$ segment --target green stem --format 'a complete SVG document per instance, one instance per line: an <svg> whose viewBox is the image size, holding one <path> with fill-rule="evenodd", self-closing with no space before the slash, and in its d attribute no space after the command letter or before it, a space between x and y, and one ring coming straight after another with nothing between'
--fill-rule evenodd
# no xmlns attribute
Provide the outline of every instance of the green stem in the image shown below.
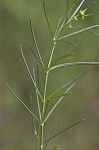
<svg viewBox="0 0 99 150"><path fill-rule="evenodd" d="M53 44L50 52L50 55L48 63L46 72L45 77L44 90L43 98L42 105L43 105L42 108L42 116L40 128L40 150L43 150L44 148L44 144L43 146L44 140L44 127L45 123L44 122L44 118L46 114L45 115L46 111L46 96L47 88L48 78L50 70L48 68L50 67L52 60L53 54L55 49L56 41L53 40Z"/></svg>
<svg viewBox="0 0 99 150"><path fill-rule="evenodd" d="M44 145L43 147L44 140L44 136L43 138L44 134L43 136L44 132L44 126L43 122L40 126L40 150L43 150Z"/></svg>
<svg viewBox="0 0 99 150"><path fill-rule="evenodd" d="M43 145L44 141L43 143L44 139L44 123L43 122L45 114L45 110L46 100L46 93L47 85L48 77L48 73L46 71L45 79L44 92L44 97L42 103L43 103L42 114L42 121L41 119L42 122L40 126L40 133L41 133L40 137L41 135L40 140L40 150L43 150Z"/></svg>

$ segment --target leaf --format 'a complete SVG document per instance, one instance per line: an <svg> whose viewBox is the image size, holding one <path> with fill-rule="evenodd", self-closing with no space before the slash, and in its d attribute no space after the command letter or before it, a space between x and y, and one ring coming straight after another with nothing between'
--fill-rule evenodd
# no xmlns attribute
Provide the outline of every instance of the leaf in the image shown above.
<svg viewBox="0 0 99 150"><path fill-rule="evenodd" d="M40 76L39 67L37 63L37 84L40 91L41 91L40 88Z"/></svg>
<svg viewBox="0 0 99 150"><path fill-rule="evenodd" d="M34 128L35 135L38 141L38 133L37 132L35 120L33 116L32 117L32 121ZM31 109L33 113L33 103L32 96L30 96L30 99Z"/></svg>
<svg viewBox="0 0 99 150"><path fill-rule="evenodd" d="M45 68L44 65L43 60L42 62L41 54L40 54L38 46L36 40L33 27L32 24L31 17L29 18L30 20L30 25L32 37L36 50L39 58L39 60L41 63L43 67L44 68Z"/></svg>
<svg viewBox="0 0 99 150"><path fill-rule="evenodd" d="M51 133L49 138L46 143L46 145L44 149L45 150L47 150L48 145L50 141L50 139L53 135L57 126L55 126ZM45 143L44 142L44 144L45 144Z"/></svg>
<svg viewBox="0 0 99 150"><path fill-rule="evenodd" d="M14 96L15 98L16 96L16 98L28 111L39 123L39 121L38 119L34 114L24 103L14 92L6 82L6 85L10 91Z"/></svg>
<svg viewBox="0 0 99 150"><path fill-rule="evenodd" d="M70 62L72 63L68 63L60 64L55 66L50 69L51 70L63 67L70 66L83 65L99 65L99 62Z"/></svg>
<svg viewBox="0 0 99 150"><path fill-rule="evenodd" d="M46 117L44 121L44 123L45 123L52 113L62 100L63 100L64 96L63 96L60 98L59 99L52 108ZM65 92L65 94L69 92L74 86L76 84L72 84Z"/></svg>
<svg viewBox="0 0 99 150"><path fill-rule="evenodd" d="M36 95L37 101L38 111L40 119L41 121L41 111L39 99L38 93L36 88ZM37 86L35 74L34 69L33 67L33 75L36 86Z"/></svg>
<svg viewBox="0 0 99 150"><path fill-rule="evenodd" d="M59 42L63 42L75 47L77 47L77 44L75 43L71 43L73 42L66 41L62 39L63 40L59 40Z"/></svg>
<svg viewBox="0 0 99 150"><path fill-rule="evenodd" d="M75 5L76 4L73 4L68 13L69 16L70 14L73 9Z"/></svg>
<svg viewBox="0 0 99 150"><path fill-rule="evenodd" d="M20 49L23 60L26 67L28 73L32 81L32 82L36 89L38 93L38 94L42 100L42 98L40 91L39 93L38 87L37 87L33 78L30 71L25 58L23 53L22 46L20 44Z"/></svg>
<svg viewBox="0 0 99 150"><path fill-rule="evenodd" d="M68 18L69 6L69 0L66 0L67 4L66 5L66 21Z"/></svg>
<svg viewBox="0 0 99 150"><path fill-rule="evenodd" d="M62 19L61 17L60 19L57 26L54 34L54 38L57 39L57 37L56 37L61 23Z"/></svg>
<svg viewBox="0 0 99 150"><path fill-rule="evenodd" d="M62 130L51 137L50 140L51 140L56 137L60 135L73 127L85 121L85 119L83 119L81 120L76 122L72 124L67 127L66 127ZM46 140L45 144L47 142Z"/></svg>
<svg viewBox="0 0 99 150"><path fill-rule="evenodd" d="M88 30L88 32L95 34L97 36L99 36L99 34L91 30ZM79 27L83 29L85 28L85 27L78 25L73 25Z"/></svg>
<svg viewBox="0 0 99 150"><path fill-rule="evenodd" d="M53 37L52 30L51 29L49 21L47 15L45 5L45 1L43 0L43 7L45 16L49 29L52 39Z"/></svg>
<svg viewBox="0 0 99 150"><path fill-rule="evenodd" d="M52 97L61 91L68 86L69 86L79 79L80 78L85 74L93 68L88 68L90 69L86 69L85 71L74 77L75 78L63 85L57 90L52 94L48 97Z"/></svg>
<svg viewBox="0 0 99 150"><path fill-rule="evenodd" d="M58 40L60 40L74 35L81 33L85 31L87 31L91 29L99 27L99 25L92 25L94 26L87 27L83 29L77 31L66 35L59 38Z"/></svg>
<svg viewBox="0 0 99 150"><path fill-rule="evenodd" d="M42 64L40 60L37 55L33 49L32 45L29 43L29 46L32 52L37 60L40 64L42 67Z"/></svg>
<svg viewBox="0 0 99 150"><path fill-rule="evenodd" d="M66 19L66 15L63 19L62 23L57 33L57 37L58 35L61 31L65 25Z"/></svg>
<svg viewBox="0 0 99 150"><path fill-rule="evenodd" d="M71 94L70 92L68 93L65 94L65 93L58 95L49 97L45 100L48 101L48 100L51 101L53 99L61 97L65 96L64 97Z"/></svg>
<svg viewBox="0 0 99 150"><path fill-rule="evenodd" d="M73 53L69 53L71 54L65 54L59 57L51 63L50 68L52 67L60 61L65 58L71 56L75 54Z"/></svg>

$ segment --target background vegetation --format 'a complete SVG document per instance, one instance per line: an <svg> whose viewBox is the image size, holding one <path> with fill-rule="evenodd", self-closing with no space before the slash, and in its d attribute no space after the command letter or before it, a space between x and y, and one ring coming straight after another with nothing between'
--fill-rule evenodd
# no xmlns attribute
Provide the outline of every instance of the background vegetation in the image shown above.
<svg viewBox="0 0 99 150"><path fill-rule="evenodd" d="M11 94L6 87L5 84L7 81L12 86L14 91L22 98L27 105L29 105L29 96L34 92L32 86L25 68L20 54L19 47L20 43L22 44L25 52L26 57L30 67L36 67L36 62L29 48L28 43L32 41L29 24L29 17L31 14L35 32L43 58L45 59L49 49L50 41L50 35L44 15L42 5L42 1L38 0L19 0L15 1L11 0L4 0L0 2L0 150L25 150L29 149L31 150L34 145L35 147L35 140L33 136L33 132L31 116L24 109L20 104ZM63 128L66 123L69 124L73 122L82 118L86 118L86 121L78 126L72 129L67 133L54 140L52 144L55 145L59 144L60 149L77 150L98 150L99 146L99 81L99 66L94 66L92 71L91 71L78 81L75 87L71 96L66 97L54 114L46 125L46 129L45 136L47 137L49 132L52 130L53 124L57 124L58 125L57 129ZM65 43L63 44L60 43L57 49L56 56L64 52L73 52L76 54L72 58L73 60L92 61L99 61L99 38L96 36L88 32L87 32L68 39L78 45L75 47ZM52 77L49 83L49 93L52 89L57 89L57 85L63 83L67 81L89 66L84 67L78 67L61 69L61 71L58 70L51 75ZM53 32L60 17L64 15L65 7L65 0L46 0L46 5L49 19ZM99 15L94 15L80 22L79 24L85 26L99 24ZM99 10L99 1L97 0L95 5L93 0L91 2L87 0L85 5L90 5L92 2L92 6L89 12L95 12ZM43 77L41 72L40 77L42 83ZM79 3L79 0L76 0L75 3ZM95 29L99 34L99 29ZM56 78L55 74L58 74L58 78ZM61 76L64 78L59 78ZM35 104L35 97L34 102Z"/></svg>

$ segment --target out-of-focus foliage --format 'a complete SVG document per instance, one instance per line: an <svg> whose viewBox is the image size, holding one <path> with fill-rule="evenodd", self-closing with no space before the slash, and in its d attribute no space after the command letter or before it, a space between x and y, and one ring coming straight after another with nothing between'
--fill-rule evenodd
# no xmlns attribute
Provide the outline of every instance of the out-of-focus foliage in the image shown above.
<svg viewBox="0 0 99 150"><path fill-rule="evenodd" d="M47 56L50 46L50 35L44 15L42 4L42 0L19 0L15 1L11 0L0 0L0 150L20 150L35 149L35 141L32 130L32 125L31 118L21 105L13 97L6 87L4 83L8 82L16 93L22 98L27 105L30 105L29 96L32 94L34 97L34 104L35 102L35 98L33 88L31 84L30 80L26 72L20 53L19 49L19 45L22 44L28 62L31 69L31 71L33 66L36 67L37 62L36 62L34 57L33 57L28 45L32 40L30 32L29 21L29 16L31 15L34 27L34 29L37 39L41 54L46 63L46 54ZM86 122L78 127L74 128L67 133L57 139L53 141L52 145L57 145L58 142L61 148L61 149L76 150L98 150L99 146L99 128L98 130L99 122L99 66L93 67L92 71L86 75L77 83L72 95L67 97L64 101L54 113L54 114L49 120L48 124L46 124L46 130L45 134L47 137L54 124L58 124L58 129L64 127L64 124L68 124L83 117L86 118ZM99 61L99 38L91 33L87 32L68 39L69 42L77 43L77 47L74 47L68 44L64 43L60 43L56 51L55 55L59 55L65 52L73 52L76 54L70 60L86 60ZM49 93L52 89L57 89L57 86L72 78L78 73L79 73L85 69L85 67L78 67L72 68L72 67L54 71L50 76L51 79L49 83ZM64 16L66 0L46 0L46 6L50 23L52 28L53 32L60 17ZM77 23L84 26L99 24L99 15L95 15L89 17ZM92 5L89 9L89 13L99 11L99 1L97 0L95 5L93 0L91 2L87 0L85 6L92 4ZM43 78L42 74L41 72L40 76L41 87ZM79 4L79 0L74 0L71 4L75 3ZM62 76L62 78L56 78L56 74ZM99 33L99 29L93 30ZM74 28L70 30L75 30L75 26Z"/></svg>

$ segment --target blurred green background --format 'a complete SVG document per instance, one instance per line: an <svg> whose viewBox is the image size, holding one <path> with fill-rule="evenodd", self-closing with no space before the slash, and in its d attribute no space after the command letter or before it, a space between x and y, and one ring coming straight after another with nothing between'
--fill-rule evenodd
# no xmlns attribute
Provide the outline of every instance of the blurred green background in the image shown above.
<svg viewBox="0 0 99 150"><path fill-rule="evenodd" d="M35 139L33 131L32 122L31 116L28 113L15 98L14 98L4 84L7 82L25 103L29 106L30 104L29 96L32 94L34 99L34 105L35 103L35 92L32 86L31 81L26 71L20 52L19 45L22 44L25 56L29 65L32 71L32 67L37 67L37 63L30 50L28 45L32 40L29 23L29 16L31 15L35 33L37 39L41 54L46 64L47 56L50 46L50 39L51 39L47 24L44 15L42 4L42 0L19 0L15 1L11 0L0 0L0 150L35 150ZM54 146L59 145L61 150L66 150L64 149L73 150L99 150L99 66L93 66L93 70L92 70L81 78L76 85L72 91L72 95L65 98L63 102L58 107L50 118L46 124L45 135L47 138L51 131L56 124L58 125L57 130L59 130L65 126L70 124L79 119L86 118L86 121L78 126L73 128L66 133L57 138L52 142L50 146ZM73 61L99 61L99 38L91 33L87 32L74 37L67 39L72 42L77 43L77 47L74 47L68 44L64 43L59 43L56 49L55 57L67 52L74 52L75 56L72 57L68 60ZM90 68L87 66L81 66L77 67L74 67L58 69L50 75L50 77L48 85L49 89L49 93L61 86L63 83L68 81L73 78L73 77L87 68ZM46 0L46 5L49 19L53 33L55 28L60 17L64 16L66 1L64 0ZM78 23L86 27L95 24L99 24L99 15L94 15ZM89 12L95 12L99 10L99 1L96 0L97 3L92 5ZM41 88L42 86L44 78L41 70L40 77ZM89 5L95 1L87 0L85 6ZM77 3L77 4L81 1L75 0L70 4ZM99 29L95 29L95 31L99 33Z"/></svg>

